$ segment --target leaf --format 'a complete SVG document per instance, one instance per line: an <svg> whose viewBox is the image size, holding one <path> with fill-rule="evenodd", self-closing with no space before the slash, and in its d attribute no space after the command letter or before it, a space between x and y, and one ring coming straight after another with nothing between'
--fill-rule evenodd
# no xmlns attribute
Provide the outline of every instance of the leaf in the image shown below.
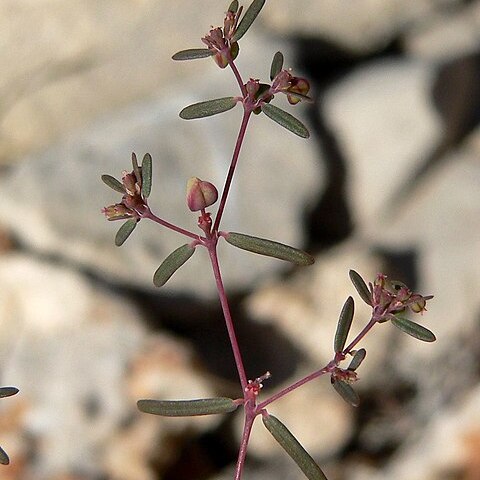
<svg viewBox="0 0 480 480"><path fill-rule="evenodd" d="M348 371L349 370L355 371L361 364L365 358L366 356L366 351L363 347L355 352L351 361L348 367Z"/></svg>
<svg viewBox="0 0 480 480"><path fill-rule="evenodd" d="M371 294L365 282L361 276L354 270L350 270L349 273L350 278L355 288L362 299L366 303L371 306L372 305Z"/></svg>
<svg viewBox="0 0 480 480"><path fill-rule="evenodd" d="M0 464L4 465L8 465L9 463L9 458L5 451L0 447Z"/></svg>
<svg viewBox="0 0 480 480"><path fill-rule="evenodd" d="M212 56L216 53L206 48L197 48L195 49L188 49L177 52L172 57L173 60L180 61L205 58Z"/></svg>
<svg viewBox="0 0 480 480"><path fill-rule="evenodd" d="M137 182L141 182L141 170L138 164L138 161L135 153L133 151L131 156L132 162L133 171Z"/></svg>
<svg viewBox="0 0 480 480"><path fill-rule="evenodd" d="M102 181L107 185L107 186L120 193L125 194L125 189L122 183L114 177L110 175L106 174L105 174L101 176Z"/></svg>
<svg viewBox="0 0 480 480"><path fill-rule="evenodd" d="M277 52L276 52L273 58L270 71L270 80L274 81L273 80L282 69L283 67L284 58L283 54L279 51Z"/></svg>
<svg viewBox="0 0 480 480"><path fill-rule="evenodd" d="M238 11L239 5L238 0L233 0L230 5L228 9L228 11L236 13Z"/></svg>
<svg viewBox="0 0 480 480"><path fill-rule="evenodd" d="M226 241L232 245L244 250L263 255L272 257L291 262L297 265L304 266L310 265L314 263L314 258L309 254L301 250L270 240L239 233L229 232L224 237Z"/></svg>
<svg viewBox="0 0 480 480"><path fill-rule="evenodd" d="M0 387L0 398L3 398L12 396L18 393L19 392L18 388L14 387Z"/></svg>
<svg viewBox="0 0 480 480"><path fill-rule="evenodd" d="M391 321L395 326L404 332L419 340L427 342L434 342L436 339L435 335L431 331L424 327L414 322L402 317L394 317Z"/></svg>
<svg viewBox="0 0 480 480"><path fill-rule="evenodd" d="M232 43L237 41L241 39L250 27L260 12L264 5L266 0L254 0L246 11L240 22L232 39Z"/></svg>
<svg viewBox="0 0 480 480"><path fill-rule="evenodd" d="M185 244L174 251L163 261L154 274L153 281L154 285L158 287L163 286L178 269L193 255L195 248L189 244Z"/></svg>
<svg viewBox="0 0 480 480"><path fill-rule="evenodd" d="M357 392L352 388L350 384L340 380L332 380L332 384L334 388L345 401L355 407L359 406L360 399Z"/></svg>
<svg viewBox="0 0 480 480"><path fill-rule="evenodd" d="M348 297L344 304L340 314L335 335L334 342L334 347L335 353L342 352L346 342L348 334L350 330L352 324L354 313L354 301L352 297Z"/></svg>
<svg viewBox="0 0 480 480"><path fill-rule="evenodd" d="M279 108L271 104L265 103L261 107L262 111L271 119L280 125L294 133L299 136L303 138L308 138L310 135L308 129L304 126L302 122L290 114Z"/></svg>
<svg viewBox="0 0 480 480"><path fill-rule="evenodd" d="M152 159L151 155L147 153L144 157L142 161L142 166L141 170L142 178L142 195L146 198L148 198L151 192L152 178Z"/></svg>
<svg viewBox="0 0 480 480"><path fill-rule="evenodd" d="M138 400L137 405L138 409L145 413L170 417L194 416L229 413L234 411L238 406L232 399L223 397L212 398L189 400L168 401L164 400Z"/></svg>
<svg viewBox="0 0 480 480"><path fill-rule="evenodd" d="M282 422L272 415L262 415L262 419L265 426L275 439L286 452L295 462L309 480L327 480L326 477L314 460L298 441L295 437Z"/></svg>
<svg viewBox="0 0 480 480"><path fill-rule="evenodd" d="M121 246L128 238L136 227L137 223L137 219L129 219L121 226L117 233L115 237L115 245L117 246Z"/></svg>
<svg viewBox="0 0 480 480"><path fill-rule="evenodd" d="M187 120L201 118L210 116L225 112L235 107L237 100L233 97L223 97L225 98L220 98L197 103L186 107L179 113L180 117Z"/></svg>

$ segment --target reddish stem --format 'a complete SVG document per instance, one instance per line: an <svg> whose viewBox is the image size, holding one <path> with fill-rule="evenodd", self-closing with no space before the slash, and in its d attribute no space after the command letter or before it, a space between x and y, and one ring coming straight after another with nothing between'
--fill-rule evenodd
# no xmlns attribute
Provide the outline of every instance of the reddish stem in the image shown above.
<svg viewBox="0 0 480 480"><path fill-rule="evenodd" d="M202 237L194 233L184 229L162 219L157 216L148 208L142 213L142 218L147 218L169 229L198 241L202 241Z"/></svg>
<svg viewBox="0 0 480 480"><path fill-rule="evenodd" d="M207 244L209 254L212 266L219 297L232 349L243 392L245 392L245 389L248 383L238 341L236 335L234 326L227 298L222 279L216 249L216 240Z"/></svg>
<svg viewBox="0 0 480 480"><path fill-rule="evenodd" d="M245 419L242 437L242 439L239 450L239 454L238 454L234 480L240 480L242 475L246 457L248 445L249 440L252 428L256 415L250 407L249 409L249 404L245 404Z"/></svg>
<svg viewBox="0 0 480 480"><path fill-rule="evenodd" d="M221 198L212 231L217 233L220 223L226 204L227 199L235 171L241 149L250 117L252 112L248 110L244 110L242 121L238 135L232 159L226 180L224 186Z"/></svg>

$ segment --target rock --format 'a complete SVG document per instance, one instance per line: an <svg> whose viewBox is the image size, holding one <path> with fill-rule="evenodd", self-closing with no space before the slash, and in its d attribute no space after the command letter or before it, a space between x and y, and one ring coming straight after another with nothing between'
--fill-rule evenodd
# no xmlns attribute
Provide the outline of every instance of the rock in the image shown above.
<svg viewBox="0 0 480 480"><path fill-rule="evenodd" d="M403 30L407 29L413 24L420 23L434 14L444 6L445 2L440 3L430 0L405 0L401 2L393 0L363 0L353 3L343 0L327 0L320 3L314 0L304 1L300 10L295 3L284 0L278 0L262 19L278 35L287 35L322 38L332 42L356 53L367 53L384 46ZM446 0L448 4L452 6L459 4L458 0Z"/></svg>
<svg viewBox="0 0 480 480"><path fill-rule="evenodd" d="M201 374L188 347L161 333L150 339L140 321L139 313L129 302L88 283L83 277L64 267L55 266L20 255L3 255L0 265L0 315L2 322L0 333L0 350L3 372L2 381L20 388L19 395L2 401L2 445L11 457L12 468L18 471L11 479L30 478L42 479L63 478L76 474L90 478L105 475L124 480L153 478L148 454L157 440L212 425L213 416L200 422L184 419L175 424L138 412L135 403L142 395L162 395L167 398L174 398L178 395L190 398L213 395L212 389ZM131 456L118 459L131 448ZM133 459L126 468L125 458Z"/></svg>
<svg viewBox="0 0 480 480"><path fill-rule="evenodd" d="M188 68L172 66L171 55L182 48L203 47L200 39L213 24L222 24L225 7L215 0L204 0L201 8L193 10L189 1L179 0L173 9L168 0L107 0L101 3L75 0L32 2L28 0L6 0L0 4L0 43L6 46L0 53L2 66L0 116L1 120L0 163L10 164L23 155L45 147L109 111L150 96L161 87L171 94L181 82L184 75L203 76L213 66L208 62L189 62Z"/></svg>
<svg viewBox="0 0 480 480"><path fill-rule="evenodd" d="M54 254L80 264L101 275L117 282L124 282L151 289L153 273L167 255L187 240L183 237L160 228L147 221L142 222L127 243L120 249L113 246L113 238L121 223L107 222L99 212L102 207L119 201L121 196L101 183L99 174L108 173L119 177L122 170L130 168L130 151L136 151L141 158L144 152L150 152L154 160L154 180L150 205L159 216L201 234L196 226L197 216L188 212L185 199L186 180L192 176L214 182L221 190L227 171L241 118L240 107L216 117L188 122L178 118L178 111L187 104L233 92L218 77L212 76L202 80L189 81L196 93L188 93L189 87L172 98L161 97L117 112L37 156L23 162L0 182L0 190L5 200L0 219L21 241L37 251ZM253 126L247 135L222 225L225 230L240 231L300 246L303 238L300 214L321 186L321 169L316 163L315 145L295 136L263 116L252 118ZM245 288L261 276L276 271L284 265L222 245L220 255L226 284L236 288ZM206 253L201 250L179 271L163 290L212 296L215 288L210 276L211 269Z"/></svg>
<svg viewBox="0 0 480 480"><path fill-rule="evenodd" d="M450 11L441 12L418 24L411 30L405 40L405 46L409 54L417 58L443 62L478 51L479 43L478 34L480 23L480 2L473 2L460 7L454 12Z"/></svg>
<svg viewBox="0 0 480 480"><path fill-rule="evenodd" d="M359 465L352 466L347 473L352 480L403 480L407 478L411 480L437 480L443 478L451 478L453 471L456 478L478 478L479 473L478 456L478 446L480 427L480 390L477 386L470 394L454 405L435 411L435 415L431 415L428 424L409 438L405 438L404 447L382 468L377 470Z"/></svg>
<svg viewBox="0 0 480 480"><path fill-rule="evenodd" d="M440 138L441 124L429 100L435 69L426 63L392 59L373 62L355 71L327 93L324 108L326 118L336 136L347 163L348 189L354 222L360 230L370 223L376 224L379 215L389 215L385 208L388 203L393 201L392 197L420 164L424 157L433 150Z"/></svg>

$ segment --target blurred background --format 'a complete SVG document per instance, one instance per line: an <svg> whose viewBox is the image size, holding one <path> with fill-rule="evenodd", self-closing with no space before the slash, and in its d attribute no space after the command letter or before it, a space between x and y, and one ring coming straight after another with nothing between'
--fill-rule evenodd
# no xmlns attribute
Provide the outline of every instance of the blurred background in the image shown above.
<svg viewBox="0 0 480 480"><path fill-rule="evenodd" d="M271 371L263 394L272 393L330 361L337 317L348 294L357 301L353 334L368 321L368 313L349 282L348 270L353 268L370 282L381 271L422 293L435 295L421 321L437 335L437 343L424 345L387 324L379 325L362 344L368 356L359 370L361 405L354 410L334 392L327 377L317 380L271 406L270 410L294 432L332 480L480 480L480 200L480 0L276 0L270 1L241 43L238 65L245 80L251 77L267 81L272 57L279 49L285 54L285 66L310 79L315 103L290 108L283 97L275 104L299 116L313 133L310 140L299 139L261 115L251 122L222 228L274 239L308 249L317 257L314 267L296 269L221 245L220 258L250 379ZM185 207L185 181L193 175L222 186L240 122L240 108L209 119L185 122L177 114L189 102L238 94L231 72L218 69L211 59L188 62L171 62L171 54L185 48L203 47L199 39L213 26L221 25L228 0L0 0L0 386L17 385L21 394L0 401L0 445L10 454L11 464L0 469L2 480L231 480L242 423L241 415L169 420L137 413L135 402L141 398L179 399L222 395L241 396L206 253L198 252L161 291L153 288L151 276L164 257L185 240L144 221L121 249L112 243L119 224L106 222L99 210L119 198L99 181L103 172L119 177L130 165L130 153L152 153L154 169L151 208L164 219L195 230L196 216ZM259 423L251 439L245 480L300 479L302 475Z"/></svg>

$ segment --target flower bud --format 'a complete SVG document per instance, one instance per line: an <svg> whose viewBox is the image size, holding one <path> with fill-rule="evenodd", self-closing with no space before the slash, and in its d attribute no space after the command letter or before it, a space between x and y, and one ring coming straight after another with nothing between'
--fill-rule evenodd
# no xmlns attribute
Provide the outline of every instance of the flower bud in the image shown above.
<svg viewBox="0 0 480 480"><path fill-rule="evenodd" d="M191 211L199 211L214 204L218 198L218 192L216 188L212 183L198 179L197 177L191 177L187 183L187 205Z"/></svg>
<svg viewBox="0 0 480 480"><path fill-rule="evenodd" d="M422 296L418 294L413 294L409 299L413 302L409 305L412 312L417 313L424 313L422 312L426 310L426 299Z"/></svg>

